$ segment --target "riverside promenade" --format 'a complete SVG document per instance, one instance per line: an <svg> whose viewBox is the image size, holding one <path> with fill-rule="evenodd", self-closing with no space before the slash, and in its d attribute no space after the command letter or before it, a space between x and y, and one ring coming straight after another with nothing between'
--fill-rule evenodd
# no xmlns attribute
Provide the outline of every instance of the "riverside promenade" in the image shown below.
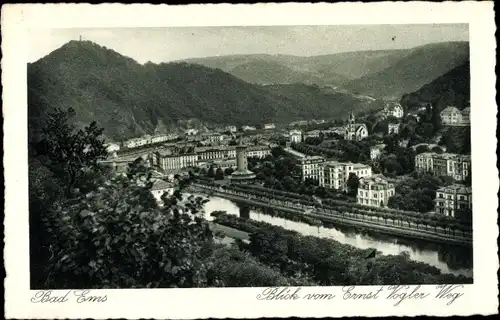
<svg viewBox="0 0 500 320"><path fill-rule="evenodd" d="M189 188L194 192L201 193L222 198L238 203L260 208L270 208L277 211L283 211L303 215L328 223L369 229L383 234L412 239L419 239L433 242L450 244L464 246L468 247L472 245L472 238L470 234L462 232L455 232L452 230L439 227L432 228L426 225L420 226L401 220L393 219L385 219L380 217L348 212L336 212L332 210L325 209L294 203L292 198L290 201L281 201L276 199L254 195L250 192L242 192L194 183Z"/></svg>

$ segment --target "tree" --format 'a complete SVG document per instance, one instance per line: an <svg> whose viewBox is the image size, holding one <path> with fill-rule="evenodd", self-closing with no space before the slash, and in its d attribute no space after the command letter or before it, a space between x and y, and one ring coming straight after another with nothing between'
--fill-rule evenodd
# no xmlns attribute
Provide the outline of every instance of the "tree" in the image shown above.
<svg viewBox="0 0 500 320"><path fill-rule="evenodd" d="M215 173L215 180L223 180L224 178L224 173L222 169L220 168L218 168Z"/></svg>
<svg viewBox="0 0 500 320"><path fill-rule="evenodd" d="M208 170L207 175L207 177L212 178L216 177L215 176L215 169L213 165L212 164Z"/></svg>
<svg viewBox="0 0 500 320"><path fill-rule="evenodd" d="M418 154L425 153L430 151L428 145L418 145L415 150L417 155Z"/></svg>
<svg viewBox="0 0 500 320"><path fill-rule="evenodd" d="M224 174L227 176L230 176L234 171L235 170L231 167L229 167L224 170Z"/></svg>
<svg viewBox="0 0 500 320"><path fill-rule="evenodd" d="M212 249L212 234L199 215L202 210L203 201L192 197L185 200L179 192L167 200L161 209L155 203L150 190L151 183L147 169L141 168L140 163L136 163L136 170L130 169L127 177L113 177L97 190L72 200L64 202L45 219L52 232L48 235L53 244L53 255L48 264L49 275L47 285L52 288L182 287L205 286L216 280L208 277L210 266L206 261Z"/></svg>
<svg viewBox="0 0 500 320"><path fill-rule="evenodd" d="M356 195L359 185L359 179L356 174L351 172L346 183L350 194L352 195Z"/></svg>
<svg viewBox="0 0 500 320"><path fill-rule="evenodd" d="M64 183L66 196L71 196L76 186L86 174L100 170L98 161L106 158L107 153L102 136L103 128L98 128L96 122L93 122L82 130L75 130L74 126L69 124L69 120L74 114L74 110L71 108L66 111L58 109L50 113L46 125L42 130L40 140L34 143L34 147L38 156L42 157L44 163L54 174L59 179Z"/></svg>

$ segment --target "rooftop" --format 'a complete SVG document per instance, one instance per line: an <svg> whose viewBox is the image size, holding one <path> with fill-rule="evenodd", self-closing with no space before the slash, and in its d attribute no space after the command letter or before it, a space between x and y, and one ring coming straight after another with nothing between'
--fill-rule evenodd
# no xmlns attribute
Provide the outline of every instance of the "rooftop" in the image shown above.
<svg viewBox="0 0 500 320"><path fill-rule="evenodd" d="M152 190L160 190L172 188L175 186L171 183L167 182L163 180L157 180L153 183Z"/></svg>
<svg viewBox="0 0 500 320"><path fill-rule="evenodd" d="M471 194L472 194L472 188L467 186L456 184L455 184L448 186L439 188L437 191L439 192L452 193Z"/></svg>

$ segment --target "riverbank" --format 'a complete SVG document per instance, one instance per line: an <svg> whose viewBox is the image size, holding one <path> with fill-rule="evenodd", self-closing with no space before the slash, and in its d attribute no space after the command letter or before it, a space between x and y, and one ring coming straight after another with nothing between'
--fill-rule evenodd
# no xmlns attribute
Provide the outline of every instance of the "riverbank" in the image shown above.
<svg viewBox="0 0 500 320"><path fill-rule="evenodd" d="M411 284L472 283L472 277L444 273L436 267L423 262L411 260L409 254L404 252L397 254L385 254L371 248L358 248L348 244L344 244L332 239L305 235L295 231L264 222L242 218L233 215L221 214L216 217L214 222L231 228L235 228L252 234L250 243L244 247L263 263L273 267L279 267L282 273L288 275L296 272L307 273L321 285L338 285L344 283L364 285L375 284Z"/></svg>
<svg viewBox="0 0 500 320"><path fill-rule="evenodd" d="M347 226L360 227L370 229L384 234L402 237L412 239L419 239L434 242L438 242L468 247L472 247L472 240L464 237L448 235L427 230L417 229L401 225L387 223L387 219L382 219L378 217L374 218L361 218L361 216L354 213L347 213L343 215L322 214L313 208L309 208L307 211L301 208L286 206L279 204L275 204L268 202L259 201L249 195L245 197L235 194L196 186L191 188L197 192L201 192L210 195L218 196L236 202L252 206L270 208L274 210L280 210L300 215L305 215L311 218L319 220L323 222L335 223Z"/></svg>

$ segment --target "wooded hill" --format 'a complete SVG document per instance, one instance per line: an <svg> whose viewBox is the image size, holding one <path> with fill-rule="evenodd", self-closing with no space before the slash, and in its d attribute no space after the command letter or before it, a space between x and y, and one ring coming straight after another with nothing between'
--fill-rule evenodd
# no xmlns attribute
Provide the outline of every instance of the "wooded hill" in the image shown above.
<svg viewBox="0 0 500 320"><path fill-rule="evenodd" d="M88 41L71 41L38 61L28 65L28 103L30 138L35 137L40 124L44 123L48 111L54 108L72 108L76 111L73 120L80 127L95 120L99 126L105 128L104 134L108 137L117 140L154 132L157 128L171 125L178 120L194 118L207 122L240 125L255 125L270 121L287 122L305 117L312 118L345 117L351 109L366 108L371 102L344 93L324 92L316 86L296 85L263 86L248 83L220 70L184 63L141 64L114 51Z"/></svg>

